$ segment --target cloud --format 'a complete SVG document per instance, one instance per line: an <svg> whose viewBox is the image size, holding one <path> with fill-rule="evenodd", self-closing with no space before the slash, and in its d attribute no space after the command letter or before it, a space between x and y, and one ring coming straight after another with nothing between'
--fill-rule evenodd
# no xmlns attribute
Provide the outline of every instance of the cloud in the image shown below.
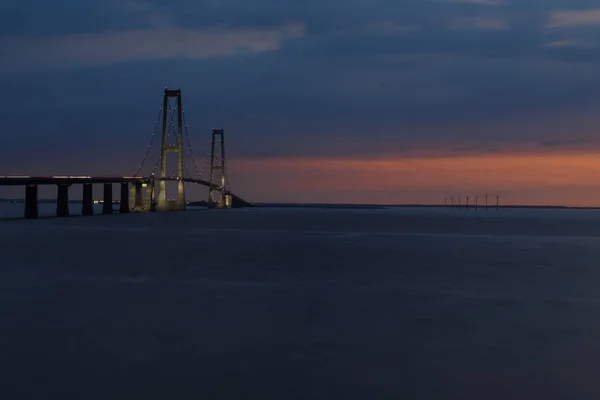
<svg viewBox="0 0 600 400"><path fill-rule="evenodd" d="M131 12L141 12L150 11L155 8L149 3L145 1L139 0L122 0L114 5L116 9L120 11Z"/></svg>
<svg viewBox="0 0 600 400"><path fill-rule="evenodd" d="M0 39L0 47L8 54L6 58L13 67L31 67L85 65L105 65L130 61L173 58L203 59L224 56L230 56L241 53L257 53L278 50L285 40L304 36L304 26L298 22L273 28L241 28L225 30L216 28L206 29L163 28L88 34L66 35L43 38L33 38L21 37Z"/></svg>
<svg viewBox="0 0 600 400"><path fill-rule="evenodd" d="M472 4L483 5L500 5L502 1L498 0L455 0L455 2L460 3Z"/></svg>
<svg viewBox="0 0 600 400"><path fill-rule="evenodd" d="M445 4L462 5L473 5L494 6L498 6L502 4L502 0L428 0L429 2L433 2Z"/></svg>
<svg viewBox="0 0 600 400"><path fill-rule="evenodd" d="M418 25L405 25L401 24L391 21L375 21L367 24L367 28L371 29L376 32L387 34L394 34L412 32L417 32L422 30L422 27Z"/></svg>
<svg viewBox="0 0 600 400"><path fill-rule="evenodd" d="M548 140L540 142L540 145L544 147L554 148L575 147L582 145L598 145L594 141L589 138L575 138L571 139L560 139Z"/></svg>
<svg viewBox="0 0 600 400"><path fill-rule="evenodd" d="M577 45L577 43L569 40L559 40L561 41L556 41L547 43L542 46L545 47L552 48L555 47L566 47L573 46Z"/></svg>
<svg viewBox="0 0 600 400"><path fill-rule="evenodd" d="M464 18L457 18L453 20L449 24L451 28L464 29L479 29L500 30L508 28L508 23L505 21L497 18L481 17L466 17Z"/></svg>
<svg viewBox="0 0 600 400"><path fill-rule="evenodd" d="M600 9L586 9L584 10L567 10L551 12L548 19L548 27L552 28L582 26L600 25Z"/></svg>

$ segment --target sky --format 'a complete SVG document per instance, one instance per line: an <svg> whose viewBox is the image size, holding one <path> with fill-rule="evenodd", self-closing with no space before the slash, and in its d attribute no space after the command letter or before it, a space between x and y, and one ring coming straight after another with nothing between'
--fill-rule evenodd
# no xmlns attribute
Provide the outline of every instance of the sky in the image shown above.
<svg viewBox="0 0 600 400"><path fill-rule="evenodd" d="M0 85L4 88L0 112L4 132L0 136L0 175L134 175L152 136L164 88L180 88L191 142L199 169L203 171L213 127L225 129L229 176L233 192L250 201L377 203L443 203L445 196L501 195L504 203L520 204L600 205L600 2L593 0L140 0L62 0L3 0L0 4ZM158 157L158 136L142 172L149 174ZM206 190L193 186L187 191L190 199L206 198ZM186 151L188 170L196 170Z"/></svg>

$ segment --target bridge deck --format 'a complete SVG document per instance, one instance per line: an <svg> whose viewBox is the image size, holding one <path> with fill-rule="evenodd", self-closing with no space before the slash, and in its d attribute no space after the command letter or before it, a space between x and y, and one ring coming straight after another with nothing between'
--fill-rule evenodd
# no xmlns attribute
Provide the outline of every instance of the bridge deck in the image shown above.
<svg viewBox="0 0 600 400"><path fill-rule="evenodd" d="M101 177L83 176L48 176L44 177L40 176L0 176L0 186L7 186L30 185L36 184L39 185L66 184L103 183L122 183L147 182L150 180L145 177L115 177L105 176Z"/></svg>
<svg viewBox="0 0 600 400"><path fill-rule="evenodd" d="M89 183L93 184L114 183L135 183L137 182L146 183L150 182L151 178L147 177L124 176L120 177L102 176L75 176L66 175L62 176L0 176L0 186L13 186L36 185L62 185L85 184ZM181 180L185 182L199 184L204 186L211 187L211 183L203 179L189 178L182 178ZM163 178L155 178L156 180L175 181L180 180L176 177L167 177ZM222 191L221 185L213 185L214 190ZM238 199L240 198L226 189L225 193L233 196Z"/></svg>
<svg viewBox="0 0 600 400"><path fill-rule="evenodd" d="M107 176L23 176L0 176L0 186L15 186L31 184L43 185L62 184L107 183L133 183L138 182L147 183L151 179L147 177L139 177L123 176L121 177ZM180 179L186 182L200 184L209 187L211 186L210 182L202 179L188 178ZM180 180L176 177L167 177L163 178L155 178L156 180L175 181ZM215 190L221 190L221 185L214 185Z"/></svg>

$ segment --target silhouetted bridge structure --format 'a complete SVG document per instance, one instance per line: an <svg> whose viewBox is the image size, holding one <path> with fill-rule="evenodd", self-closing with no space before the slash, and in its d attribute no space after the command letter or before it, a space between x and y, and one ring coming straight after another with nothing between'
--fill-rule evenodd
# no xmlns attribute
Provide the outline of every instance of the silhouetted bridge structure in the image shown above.
<svg viewBox="0 0 600 400"><path fill-rule="evenodd" d="M132 212L186 210L184 183L200 184L209 188L208 204L209 208L222 208L243 207L251 205L232 193L229 186L224 140L224 130L213 129L210 150L202 171L198 167L191 144L181 100L181 89L173 90L165 89L162 103L153 133L137 172L132 176L82 176L72 175L50 176L0 176L0 186L25 186L25 218L38 218L38 185L57 185L57 216L69 216L69 188L73 185L83 185L82 215L93 215L93 184L103 184L103 214L113 213L113 184L120 184L120 213ZM160 120L162 119L162 135L161 154L151 174L147 176L140 175L148 157ZM197 176L192 178L184 162L183 145L183 131L187 135L187 143ZM166 167L166 155L170 152L178 153L177 175L167 176ZM177 182L177 198L171 201L166 198L166 183L169 181ZM210 160L210 174L207 181L203 175L208 164ZM178 103L172 108L169 100L174 96ZM219 198L215 200L214 191L220 192ZM174 144L169 144L169 137L174 137ZM159 176L154 175L160 164ZM177 113L177 122L174 121Z"/></svg>

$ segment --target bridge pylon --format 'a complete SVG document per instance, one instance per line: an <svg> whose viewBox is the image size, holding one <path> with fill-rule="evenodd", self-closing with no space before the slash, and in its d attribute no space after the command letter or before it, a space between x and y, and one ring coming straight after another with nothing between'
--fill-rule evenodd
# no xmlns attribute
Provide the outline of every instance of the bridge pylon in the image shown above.
<svg viewBox="0 0 600 400"><path fill-rule="evenodd" d="M159 183L157 211L176 210L186 210L184 182L182 180L184 176L183 131L182 102L180 89L172 90L165 88L163 100L162 114L162 141L160 161L160 178L166 178L167 157L167 153L174 152L178 155L178 174L179 179L178 184L177 198L175 204L170 204L167 199L166 192L166 182L160 179ZM169 102L168 101L170 97L177 97L177 139L175 145L169 145L167 141L168 137L167 127Z"/></svg>
<svg viewBox="0 0 600 400"><path fill-rule="evenodd" d="M227 177L224 140L224 129L213 129L212 133L211 150L210 156L211 160L210 179L208 206L211 208L232 208L232 202L231 195L227 191ZM220 198L216 203L214 197L214 189L220 185ZM220 178L220 182L215 182L215 178ZM215 174L220 175L220 177L216 177Z"/></svg>

